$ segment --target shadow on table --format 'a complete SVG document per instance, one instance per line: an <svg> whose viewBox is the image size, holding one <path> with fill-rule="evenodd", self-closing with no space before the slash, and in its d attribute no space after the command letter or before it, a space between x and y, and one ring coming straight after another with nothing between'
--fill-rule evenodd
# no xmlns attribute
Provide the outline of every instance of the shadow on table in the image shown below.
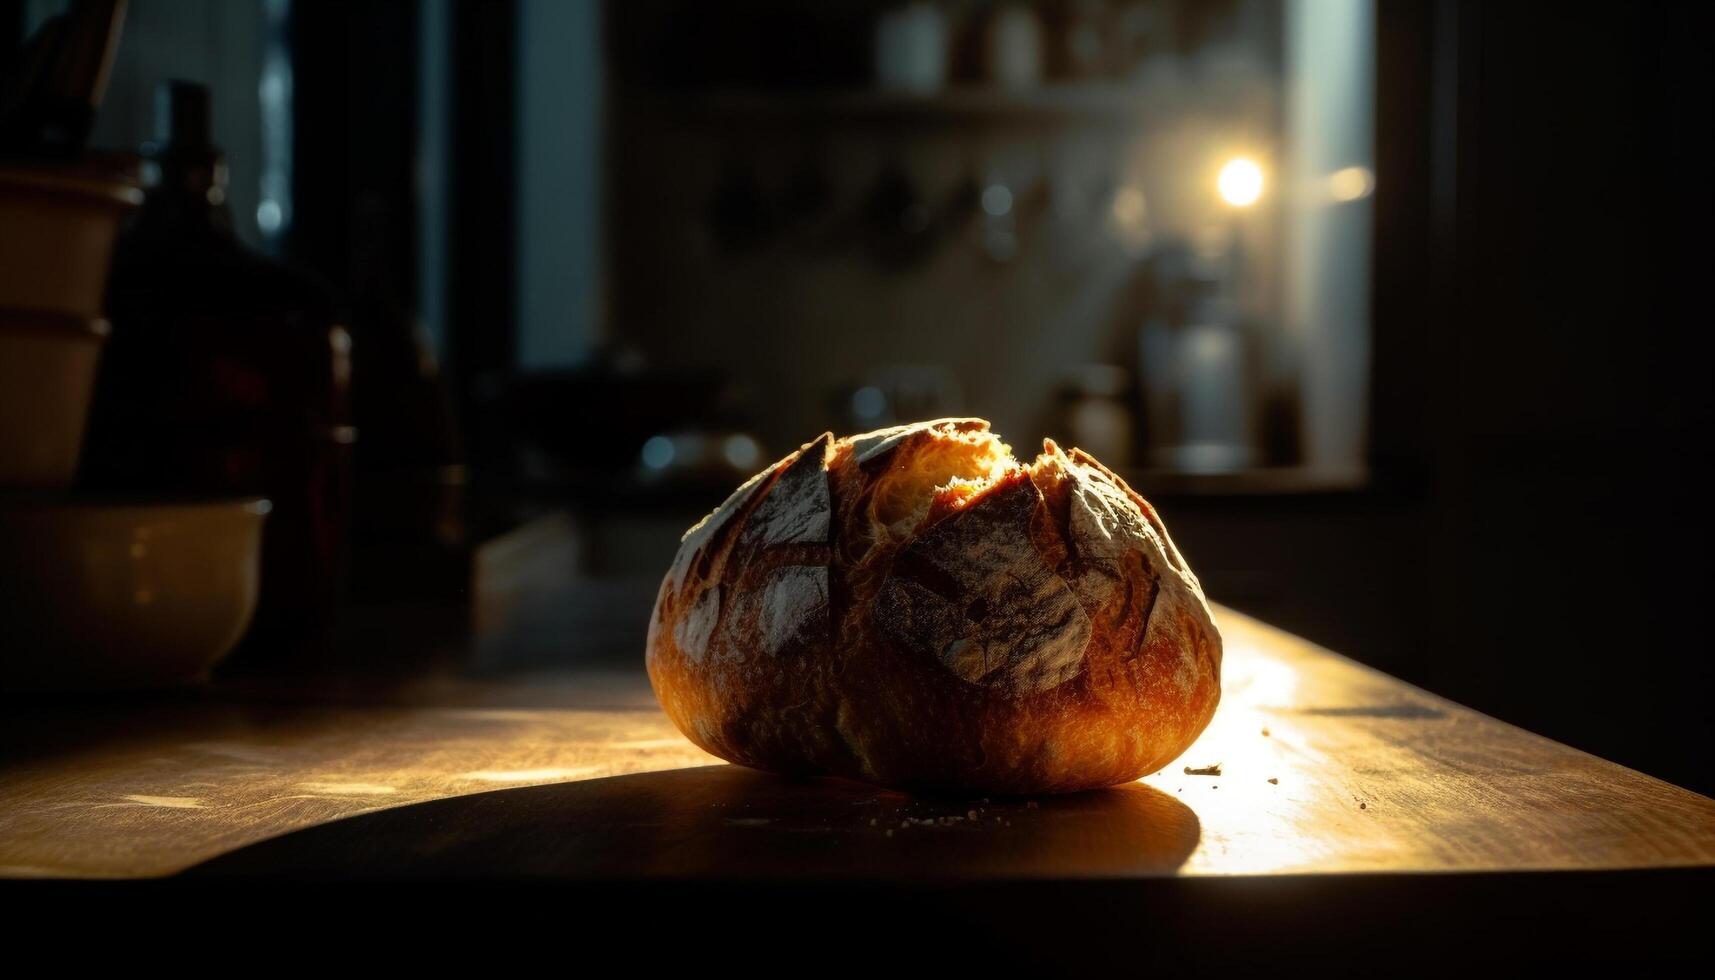
<svg viewBox="0 0 1715 980"><path fill-rule="evenodd" d="M237 850L186 871L186 876L261 877L297 879L461 878L559 880L826 880L925 881L1172 875L1199 843L1200 823L1190 808L1156 789L1135 783L1106 790L1038 799L954 802L923 800L841 780L794 780L734 766L717 765L488 792L383 810L309 828Z"/></svg>

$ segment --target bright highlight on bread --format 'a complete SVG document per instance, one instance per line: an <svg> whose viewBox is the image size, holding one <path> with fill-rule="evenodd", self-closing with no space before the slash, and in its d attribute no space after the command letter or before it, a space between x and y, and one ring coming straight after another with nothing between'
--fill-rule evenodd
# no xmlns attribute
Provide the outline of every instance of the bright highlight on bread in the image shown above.
<svg viewBox="0 0 1715 980"><path fill-rule="evenodd" d="M731 762L779 772L841 776L908 790L982 794L1064 792L1114 785L1153 772L1184 751L1205 727L1219 699L1220 638L1199 586L1151 506L1091 456L1048 443L1032 463L1020 463L981 419L946 419L836 439L827 433L754 477L687 533L660 590L648 637L648 668L658 699L674 723L699 746Z"/></svg>

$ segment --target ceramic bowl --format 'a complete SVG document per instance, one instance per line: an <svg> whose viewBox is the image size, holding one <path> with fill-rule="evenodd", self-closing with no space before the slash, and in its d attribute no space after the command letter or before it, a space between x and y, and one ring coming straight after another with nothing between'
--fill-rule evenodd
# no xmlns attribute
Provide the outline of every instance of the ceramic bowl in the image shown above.
<svg viewBox="0 0 1715 980"><path fill-rule="evenodd" d="M76 470L101 349L109 331L107 321L0 308L0 488L62 488L70 484Z"/></svg>
<svg viewBox="0 0 1715 980"><path fill-rule="evenodd" d="M0 499L0 686L12 689L79 690L163 686L199 678L231 650L245 632L257 600L262 525L270 504L261 498L172 503L31 500Z"/></svg>
<svg viewBox="0 0 1715 980"><path fill-rule="evenodd" d="M142 191L129 180L97 176L60 168L12 166L0 168L0 307L31 309L89 319L101 314L113 246L124 217L143 202Z"/></svg>

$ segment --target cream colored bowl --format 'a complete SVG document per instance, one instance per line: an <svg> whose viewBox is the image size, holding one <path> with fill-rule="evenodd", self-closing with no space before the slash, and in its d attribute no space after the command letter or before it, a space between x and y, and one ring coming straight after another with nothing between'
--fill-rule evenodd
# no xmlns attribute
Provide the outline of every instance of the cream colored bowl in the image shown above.
<svg viewBox="0 0 1715 980"><path fill-rule="evenodd" d="M66 488L76 472L101 349L109 331L107 321L0 308L0 487Z"/></svg>
<svg viewBox="0 0 1715 980"><path fill-rule="evenodd" d="M79 690L167 685L200 677L232 649L249 623L257 598L262 524L270 503L257 499L183 503L57 502L0 499L0 686L13 689Z"/></svg>

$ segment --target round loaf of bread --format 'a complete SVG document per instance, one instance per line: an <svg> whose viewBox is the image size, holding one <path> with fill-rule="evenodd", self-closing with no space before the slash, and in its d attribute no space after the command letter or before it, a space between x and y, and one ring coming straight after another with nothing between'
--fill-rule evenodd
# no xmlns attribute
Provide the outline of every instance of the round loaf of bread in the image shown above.
<svg viewBox="0 0 1715 980"><path fill-rule="evenodd" d="M834 775L910 791L999 795L1078 791L1135 780L1179 756L1206 726L1218 703L1222 642L1197 580L1176 550L1153 508L1107 468L1077 448L1065 453L1049 441L1034 462L1021 465L981 419L947 419L838 439L826 433L749 480L686 535L660 589L648 634L647 666L656 695L669 717L697 746L734 763L783 773Z"/></svg>

